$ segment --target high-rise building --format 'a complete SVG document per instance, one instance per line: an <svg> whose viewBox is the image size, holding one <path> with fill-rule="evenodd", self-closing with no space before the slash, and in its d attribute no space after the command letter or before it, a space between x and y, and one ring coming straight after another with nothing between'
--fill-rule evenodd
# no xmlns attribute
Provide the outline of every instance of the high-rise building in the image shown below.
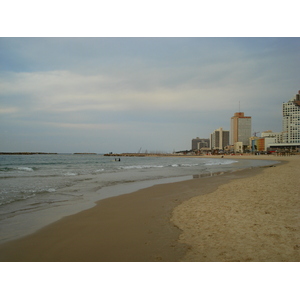
<svg viewBox="0 0 300 300"><path fill-rule="evenodd" d="M214 149L219 150L223 150L224 148L225 147L229 145L229 131L224 131L223 128L220 128L216 130L211 134L211 148Z"/></svg>
<svg viewBox="0 0 300 300"><path fill-rule="evenodd" d="M208 139L202 138L196 137L198 138L192 139L192 150L200 150L202 148L209 148L210 144L210 140Z"/></svg>
<svg viewBox="0 0 300 300"><path fill-rule="evenodd" d="M283 143L287 143L289 144L296 143L300 143L300 90L293 98L286 103L283 103Z"/></svg>
<svg viewBox="0 0 300 300"><path fill-rule="evenodd" d="M249 139L251 136L251 118L250 116L246 116L245 117L244 112L239 112L234 114L234 115L231 119L231 124L230 141L231 145L233 145L238 142L242 142L244 146L248 146L250 142L249 143Z"/></svg>

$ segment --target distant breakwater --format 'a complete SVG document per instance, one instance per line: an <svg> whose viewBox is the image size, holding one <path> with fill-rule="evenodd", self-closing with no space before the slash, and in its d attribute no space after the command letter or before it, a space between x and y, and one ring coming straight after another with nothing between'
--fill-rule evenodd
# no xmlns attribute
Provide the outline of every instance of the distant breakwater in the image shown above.
<svg viewBox="0 0 300 300"><path fill-rule="evenodd" d="M53 153L37 152L0 152L0 155L56 155L59 153Z"/></svg>
<svg viewBox="0 0 300 300"><path fill-rule="evenodd" d="M72 153L75 155L99 155L96 153Z"/></svg>

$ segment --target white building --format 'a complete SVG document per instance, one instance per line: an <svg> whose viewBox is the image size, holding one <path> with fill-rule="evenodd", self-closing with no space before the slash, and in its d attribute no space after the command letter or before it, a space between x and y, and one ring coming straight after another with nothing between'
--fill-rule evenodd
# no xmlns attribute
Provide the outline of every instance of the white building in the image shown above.
<svg viewBox="0 0 300 300"><path fill-rule="evenodd" d="M292 99L290 99L287 103L283 103L283 108L282 110L283 114L282 125L283 131L281 136L280 133L274 133L266 132L270 134L269 137L272 137L272 133L276 139L274 143L270 143L269 146L270 149L281 149L286 150L288 149L294 151L300 151L300 90Z"/></svg>
<svg viewBox="0 0 300 300"><path fill-rule="evenodd" d="M211 135L211 147L212 149L223 150L224 148L225 147L229 145L229 131L225 131L222 127L213 132Z"/></svg>
<svg viewBox="0 0 300 300"><path fill-rule="evenodd" d="M268 151L268 149L269 149L271 145L277 144L275 136L274 138L272 137L265 137L264 139L265 143L264 147L264 151Z"/></svg>
<svg viewBox="0 0 300 300"><path fill-rule="evenodd" d="M286 103L283 103L283 141L281 142L288 144L296 144L300 143L300 90L293 98Z"/></svg>
<svg viewBox="0 0 300 300"><path fill-rule="evenodd" d="M233 146L235 147L233 148L235 153L241 153L245 152L243 150L243 142L235 142Z"/></svg>
<svg viewBox="0 0 300 300"><path fill-rule="evenodd" d="M272 130L267 130L269 131L265 131L261 133L261 137L268 138L273 138L274 140L275 141L271 143L282 143L283 141L283 133L281 132L272 132Z"/></svg>

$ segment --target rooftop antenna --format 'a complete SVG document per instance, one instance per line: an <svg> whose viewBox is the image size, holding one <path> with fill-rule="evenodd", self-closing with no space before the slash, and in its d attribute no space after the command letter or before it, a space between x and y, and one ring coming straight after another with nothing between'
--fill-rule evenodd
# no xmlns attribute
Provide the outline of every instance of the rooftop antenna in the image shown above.
<svg viewBox="0 0 300 300"><path fill-rule="evenodd" d="M241 112L240 107L240 100L239 103L239 112Z"/></svg>

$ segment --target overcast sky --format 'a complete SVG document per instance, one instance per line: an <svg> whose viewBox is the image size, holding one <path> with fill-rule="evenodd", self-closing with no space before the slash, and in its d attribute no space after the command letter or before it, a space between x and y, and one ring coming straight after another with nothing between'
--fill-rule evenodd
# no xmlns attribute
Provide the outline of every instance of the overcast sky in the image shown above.
<svg viewBox="0 0 300 300"><path fill-rule="evenodd" d="M300 38L0 38L0 151L93 152L102 153L111 152L137 152L141 147L143 151L176 151L191 148L191 140L196 137L209 138L211 133L220 127L230 131L230 119L239 109L252 118L252 131L261 132L266 130L281 131L282 123L282 103L292 98L300 89L299 73L300 67Z"/></svg>

